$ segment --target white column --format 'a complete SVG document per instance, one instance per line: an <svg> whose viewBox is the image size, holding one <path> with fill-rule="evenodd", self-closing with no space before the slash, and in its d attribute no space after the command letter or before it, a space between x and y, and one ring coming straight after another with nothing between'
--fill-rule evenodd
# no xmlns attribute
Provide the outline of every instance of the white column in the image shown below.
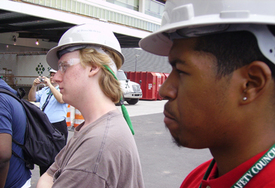
<svg viewBox="0 0 275 188"><path fill-rule="evenodd" d="M139 12L144 13L145 13L145 0L139 0Z"/></svg>

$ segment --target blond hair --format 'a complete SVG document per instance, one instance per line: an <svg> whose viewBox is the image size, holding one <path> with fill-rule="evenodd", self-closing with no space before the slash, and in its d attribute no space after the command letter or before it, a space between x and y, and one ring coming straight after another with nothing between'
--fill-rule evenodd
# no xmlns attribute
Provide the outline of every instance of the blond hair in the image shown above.
<svg viewBox="0 0 275 188"><path fill-rule="evenodd" d="M102 73L99 79L99 85L104 94L109 98L115 103L119 102L122 95L122 92L120 86L120 82L103 66L105 65L109 66L110 62L111 62L110 57L114 61L118 70L122 65L122 59L114 52L108 49L102 48L102 50L107 54L100 53L95 50L96 49L90 48L80 49L80 60L82 65L98 66L102 69Z"/></svg>

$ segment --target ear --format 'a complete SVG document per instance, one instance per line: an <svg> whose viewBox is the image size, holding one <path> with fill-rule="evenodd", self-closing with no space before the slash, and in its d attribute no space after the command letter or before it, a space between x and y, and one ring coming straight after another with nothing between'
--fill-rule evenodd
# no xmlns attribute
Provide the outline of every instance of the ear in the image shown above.
<svg viewBox="0 0 275 188"><path fill-rule="evenodd" d="M99 66L90 66L88 67L89 73L89 75L90 77L95 75L99 72L100 68Z"/></svg>
<svg viewBox="0 0 275 188"><path fill-rule="evenodd" d="M272 74L270 69L267 64L261 61L255 61L253 62L247 66L243 67L244 74L245 78L242 87L243 94L242 99L242 103L249 103L251 102L264 93L267 89L272 80Z"/></svg>

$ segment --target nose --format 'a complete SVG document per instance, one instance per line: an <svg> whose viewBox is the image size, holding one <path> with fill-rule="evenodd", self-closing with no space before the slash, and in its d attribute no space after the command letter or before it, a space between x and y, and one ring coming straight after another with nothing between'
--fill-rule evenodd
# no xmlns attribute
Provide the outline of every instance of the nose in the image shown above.
<svg viewBox="0 0 275 188"><path fill-rule="evenodd" d="M172 71L160 88L159 92L160 96L164 99L171 100L175 99L177 96L177 78L173 75Z"/></svg>
<svg viewBox="0 0 275 188"><path fill-rule="evenodd" d="M59 69L54 76L53 78L54 82L58 83L62 82L63 75Z"/></svg>

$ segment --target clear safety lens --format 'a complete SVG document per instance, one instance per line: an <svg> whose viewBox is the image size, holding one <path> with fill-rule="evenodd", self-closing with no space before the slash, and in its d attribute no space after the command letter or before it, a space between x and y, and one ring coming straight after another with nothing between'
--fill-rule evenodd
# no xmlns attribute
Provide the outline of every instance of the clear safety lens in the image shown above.
<svg viewBox="0 0 275 188"><path fill-rule="evenodd" d="M58 64L58 70L62 72L63 73L65 73L68 68L79 63L80 63L80 59L78 58L73 58L71 59L67 60L69 61L59 61Z"/></svg>

